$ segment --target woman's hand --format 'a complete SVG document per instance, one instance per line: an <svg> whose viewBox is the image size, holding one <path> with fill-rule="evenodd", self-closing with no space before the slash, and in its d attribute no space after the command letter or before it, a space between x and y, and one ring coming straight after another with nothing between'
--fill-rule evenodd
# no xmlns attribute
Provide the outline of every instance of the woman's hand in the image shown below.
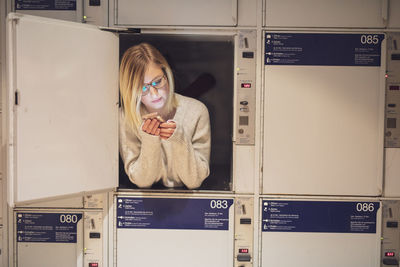
<svg viewBox="0 0 400 267"><path fill-rule="evenodd" d="M160 121L155 118L152 119L148 118L150 119L146 119L142 127L142 130L147 133L152 135L159 136L160 134L160 130L159 125L160 127Z"/></svg>
<svg viewBox="0 0 400 267"><path fill-rule="evenodd" d="M166 121L168 122L161 123L159 126L160 131L159 134L162 139L168 139L174 132L176 128L176 123L173 121Z"/></svg>

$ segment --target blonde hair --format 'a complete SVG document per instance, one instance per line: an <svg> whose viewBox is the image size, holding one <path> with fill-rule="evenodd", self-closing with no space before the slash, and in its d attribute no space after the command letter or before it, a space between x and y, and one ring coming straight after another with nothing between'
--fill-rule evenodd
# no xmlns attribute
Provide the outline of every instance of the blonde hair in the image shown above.
<svg viewBox="0 0 400 267"><path fill-rule="evenodd" d="M141 102L141 96L145 73L150 63L153 63L160 67L167 77L169 89L169 93L167 101L165 105L168 113L177 107L177 101L174 92L174 81L172 71L167 61L157 49L148 43L143 43L133 46L126 50L121 61L119 75L120 91L122 99L123 109L126 121L132 126L137 128L141 125L142 121L141 117L143 112L143 106Z"/></svg>

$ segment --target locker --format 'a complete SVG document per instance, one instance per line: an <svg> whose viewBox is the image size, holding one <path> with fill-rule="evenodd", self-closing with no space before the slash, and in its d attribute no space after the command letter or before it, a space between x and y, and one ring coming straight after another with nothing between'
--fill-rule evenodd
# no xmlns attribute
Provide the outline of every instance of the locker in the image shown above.
<svg viewBox="0 0 400 267"><path fill-rule="evenodd" d="M382 194L384 105L384 86L385 56L381 56L384 52L384 35L372 33L306 33L292 32L265 32L264 102L263 184L262 189L264 194L346 195L355 196L378 196ZM368 44L367 38L374 38L375 43Z"/></svg>

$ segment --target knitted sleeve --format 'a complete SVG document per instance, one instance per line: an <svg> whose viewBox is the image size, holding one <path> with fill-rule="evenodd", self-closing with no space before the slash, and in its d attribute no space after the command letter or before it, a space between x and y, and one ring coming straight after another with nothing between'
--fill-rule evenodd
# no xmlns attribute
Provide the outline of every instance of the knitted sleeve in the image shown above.
<svg viewBox="0 0 400 267"><path fill-rule="evenodd" d="M138 187L145 188L151 187L154 183L160 180L165 175L166 171L162 156L160 138L157 136L153 136L140 130L132 129L125 121L121 112L120 121L120 137L119 141L120 147L120 153L124 163L124 167L127 174L132 183L136 184Z"/></svg>
<svg viewBox="0 0 400 267"><path fill-rule="evenodd" d="M168 141L173 143L172 155L174 159L174 171L182 182L190 189L198 188L208 176L210 171L209 168L209 162L211 146L211 139L209 115L207 108L202 104L197 112L196 107L191 107L190 114L195 114L192 118L196 120L191 123L195 130L189 130L186 125L184 125L177 123L177 127L175 131ZM189 134L189 132L193 132L193 134Z"/></svg>

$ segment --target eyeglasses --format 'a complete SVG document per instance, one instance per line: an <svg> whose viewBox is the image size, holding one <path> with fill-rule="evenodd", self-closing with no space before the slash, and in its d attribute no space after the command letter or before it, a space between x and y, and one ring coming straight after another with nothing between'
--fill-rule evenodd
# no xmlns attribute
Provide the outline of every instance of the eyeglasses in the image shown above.
<svg viewBox="0 0 400 267"><path fill-rule="evenodd" d="M149 83L143 85L142 90L142 96L146 96L150 91L150 87L152 87L158 90L159 89L163 88L166 84L166 82L167 80L165 75L164 75L160 77L157 77L152 81Z"/></svg>

